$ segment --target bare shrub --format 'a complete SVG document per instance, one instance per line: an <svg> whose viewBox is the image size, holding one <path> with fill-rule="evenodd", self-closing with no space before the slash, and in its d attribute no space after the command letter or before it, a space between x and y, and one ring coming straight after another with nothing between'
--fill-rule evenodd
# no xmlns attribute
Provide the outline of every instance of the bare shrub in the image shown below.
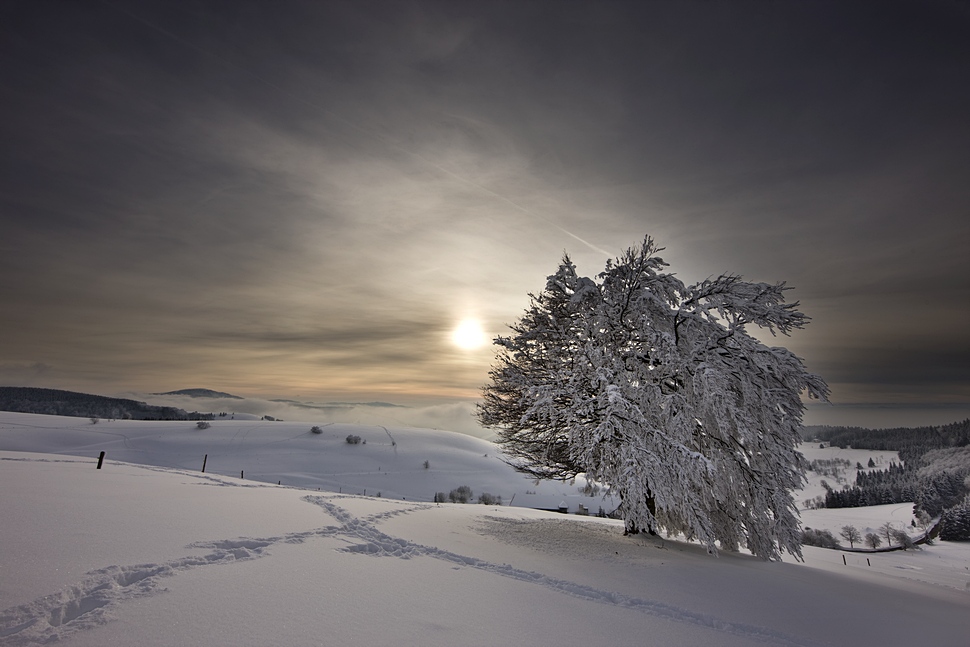
<svg viewBox="0 0 970 647"><path fill-rule="evenodd" d="M838 548L838 544L835 538L829 530L818 530L807 528L802 533L801 539L803 544L806 545L832 549Z"/></svg>
<svg viewBox="0 0 970 647"><path fill-rule="evenodd" d="M449 494L449 501L453 503L460 503L464 504L469 502L472 498L473 494L471 489L468 485L464 485L452 490Z"/></svg>

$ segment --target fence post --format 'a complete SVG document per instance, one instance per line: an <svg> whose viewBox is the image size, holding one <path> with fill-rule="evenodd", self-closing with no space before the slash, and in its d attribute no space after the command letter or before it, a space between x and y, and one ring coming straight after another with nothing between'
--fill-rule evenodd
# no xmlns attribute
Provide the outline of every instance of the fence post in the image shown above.
<svg viewBox="0 0 970 647"><path fill-rule="evenodd" d="M206 472L205 471L207 460L207 454L205 454L202 469L202 473Z"/></svg>
<svg viewBox="0 0 970 647"><path fill-rule="evenodd" d="M103 459L104 461L105 455L105 451L101 451L99 457L97 467L98 470L102 469Z"/></svg>

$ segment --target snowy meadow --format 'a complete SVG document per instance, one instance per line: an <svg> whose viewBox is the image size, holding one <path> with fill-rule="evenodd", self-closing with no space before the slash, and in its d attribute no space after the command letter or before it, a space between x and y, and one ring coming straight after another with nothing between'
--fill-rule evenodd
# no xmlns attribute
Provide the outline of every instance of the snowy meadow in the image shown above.
<svg viewBox="0 0 970 647"><path fill-rule="evenodd" d="M306 423L216 419L206 430L191 422L111 421L0 412L0 645L34 645L60 641L70 645L497 645L665 645L965 645L970 634L970 546L942 541L919 550L867 554L805 547L805 562L766 562L742 553L709 556L703 548L676 537L623 536L623 522L573 514L581 505L593 512L616 504L564 483L535 483L510 470L490 442L455 433L420 429L331 424L314 433ZM888 521L910 525L912 505L802 511L802 525L835 531L847 524L873 529ZM808 458L839 456L853 462L892 460L892 453L817 448L802 447ZM465 505L432 501L461 486L502 499L502 505ZM820 487L818 474L796 500L810 500ZM571 514L546 511L564 505Z"/></svg>

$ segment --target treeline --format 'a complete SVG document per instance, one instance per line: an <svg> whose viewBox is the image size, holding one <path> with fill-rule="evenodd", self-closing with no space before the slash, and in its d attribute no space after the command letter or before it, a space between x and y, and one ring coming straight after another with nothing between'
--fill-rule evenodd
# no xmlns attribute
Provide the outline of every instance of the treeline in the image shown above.
<svg viewBox="0 0 970 647"><path fill-rule="evenodd" d="M908 428L872 429L857 427L809 426L803 428L802 434L804 441L825 442L842 448L867 449L899 452L900 459L905 463L911 462L931 450L952 447L964 447L970 445L970 419L941 426Z"/></svg>
<svg viewBox="0 0 970 647"><path fill-rule="evenodd" d="M144 402L61 390L27 387L0 387L0 410L24 413L108 419L163 420L204 420L213 418L213 414L190 413L175 407L150 405Z"/></svg>
<svg viewBox="0 0 970 647"><path fill-rule="evenodd" d="M916 469L907 465L891 462L888 469L867 472L857 471L855 486L847 486L839 491L827 486L823 507L830 508L859 507L916 501L917 489Z"/></svg>

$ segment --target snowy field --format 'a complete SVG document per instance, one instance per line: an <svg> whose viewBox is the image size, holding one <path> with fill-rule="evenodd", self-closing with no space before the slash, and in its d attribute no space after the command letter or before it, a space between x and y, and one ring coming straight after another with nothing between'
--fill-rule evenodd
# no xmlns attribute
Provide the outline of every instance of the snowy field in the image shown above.
<svg viewBox="0 0 970 647"><path fill-rule="evenodd" d="M600 506L613 510L618 504L609 499L582 496L577 485L531 481L500 460L494 443L463 434L416 428L343 424L319 424L319 433L311 433L311 423L216 419L208 429L200 430L194 421L143 421L99 420L95 425L87 418L34 415L0 411L0 450L33 451L97 457L102 450L112 460L191 470L204 470L208 473L341 493L363 494L412 501L433 501L436 492L448 493L462 485L469 486L476 497L486 492L513 504L531 507L557 509L563 502L572 513L582 504L596 514ZM347 436L359 436L360 444L348 444Z"/></svg>
<svg viewBox="0 0 970 647"><path fill-rule="evenodd" d="M839 645L966 645L970 629L970 551L965 545L941 543L923 550L870 555L806 548L806 564L767 563L739 553L708 557L702 548L671 539L623 536L620 522L522 508L529 498L571 496L570 488L548 491L504 470L492 444L446 432L343 426L327 434L309 434L307 425L216 420L208 431L189 423L99 421L0 412L0 645L32 645L58 641L71 645ZM912 512L904 507L802 512L805 525L836 530L847 522L859 526ZM432 504L429 493L465 485L514 499L513 506ZM343 437L352 432L368 439L367 445L348 445ZM357 490L378 488L383 497L361 496ZM101 450L108 452L104 468L94 468ZM209 454L206 473L200 473L203 455Z"/></svg>

